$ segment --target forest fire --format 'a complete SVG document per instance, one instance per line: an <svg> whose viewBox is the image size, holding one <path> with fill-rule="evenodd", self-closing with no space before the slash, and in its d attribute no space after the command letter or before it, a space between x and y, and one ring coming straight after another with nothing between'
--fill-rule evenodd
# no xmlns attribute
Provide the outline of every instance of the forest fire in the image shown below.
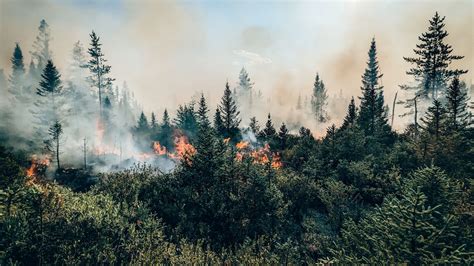
<svg viewBox="0 0 474 266"><path fill-rule="evenodd" d="M245 141L241 141L236 144L236 147L238 150L236 157L237 160L241 162L244 156L250 156L253 160L254 163L260 164L264 164L271 163L272 168L277 169L281 168L282 164L281 159L278 153L271 152L269 144L267 142L262 148L252 149L252 148L249 142Z"/></svg>
<svg viewBox="0 0 474 266"><path fill-rule="evenodd" d="M38 156L33 154L30 167L27 169L26 170L26 176L29 177L33 177L37 175L39 169L43 170L50 165L50 158L47 156L43 156L42 158L38 158Z"/></svg>
<svg viewBox="0 0 474 266"><path fill-rule="evenodd" d="M162 156L160 155L165 155L173 159L180 160L185 159L195 154L196 150L192 144L190 144L186 136L182 135L183 136L178 136L175 138L174 145L174 150L176 150L172 153L168 151L166 147L161 145L157 140L153 144L154 153L157 155Z"/></svg>

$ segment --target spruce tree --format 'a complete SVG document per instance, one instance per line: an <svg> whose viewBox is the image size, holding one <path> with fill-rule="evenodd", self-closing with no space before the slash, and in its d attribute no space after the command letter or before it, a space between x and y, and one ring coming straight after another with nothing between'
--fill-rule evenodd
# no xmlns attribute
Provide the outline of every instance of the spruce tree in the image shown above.
<svg viewBox="0 0 474 266"><path fill-rule="evenodd" d="M137 122L137 124L136 128L137 132L142 133L147 133L149 129L148 119L144 113L145 112L141 112L141 113Z"/></svg>
<svg viewBox="0 0 474 266"><path fill-rule="evenodd" d="M448 129L455 131L462 130L466 128L469 124L470 114L467 104L469 99L466 88L465 83L461 82L457 76L452 81L448 89L446 94L447 104L447 114L448 118L447 121L448 125Z"/></svg>
<svg viewBox="0 0 474 266"><path fill-rule="evenodd" d="M37 89L36 93L40 96L35 103L35 110L33 110L33 115L38 119L37 124L39 137L44 140L47 133L47 125L51 125L55 121L60 121L60 114L63 114L62 109L63 99L61 98L62 94L61 76L52 61L48 60L41 76L42 78Z"/></svg>
<svg viewBox="0 0 474 266"><path fill-rule="evenodd" d="M169 151L173 146L173 138L172 140L173 131L169 115L167 109L165 109L163 113L162 122L160 126L160 130L159 139L161 144L164 145Z"/></svg>
<svg viewBox="0 0 474 266"><path fill-rule="evenodd" d="M14 96L16 100L23 101L25 96L23 91L24 81L25 69L23 59L23 55L20 47L18 43L16 43L12 57L10 61L12 64L12 72L9 79L10 85L9 91Z"/></svg>
<svg viewBox="0 0 474 266"><path fill-rule="evenodd" d="M207 129L211 127L209 119L207 113L208 115L209 110L207 106L207 104L205 98L203 94L201 94L201 97L199 103L199 107L197 113L197 119L198 123L201 128L205 128Z"/></svg>
<svg viewBox="0 0 474 266"><path fill-rule="evenodd" d="M251 118L250 121L249 127L252 132L256 135L259 134L260 130L260 127L257 120L256 121L256 117L255 116Z"/></svg>
<svg viewBox="0 0 474 266"><path fill-rule="evenodd" d="M195 136L198 129L198 125L197 116L194 107L194 102L191 102L191 103L179 106L177 112L175 120L174 120L176 127L184 131L184 132L188 137L192 139Z"/></svg>
<svg viewBox="0 0 474 266"><path fill-rule="evenodd" d="M216 110L214 116L214 129L217 135L223 136L224 132L224 126L221 114L219 108L216 108Z"/></svg>
<svg viewBox="0 0 474 266"><path fill-rule="evenodd" d="M362 77L362 97L359 97L361 101L358 119L358 124L364 131L368 135L372 136L382 131L388 125L386 111L384 107L383 87L379 83L379 79L383 76L380 72L377 57L376 44L375 39L372 39L368 55L367 67Z"/></svg>
<svg viewBox="0 0 474 266"><path fill-rule="evenodd" d="M325 122L328 118L326 109L328 96L323 81L320 79L319 74L317 74L315 80L312 97L311 98L311 107L312 105L313 112L318 122Z"/></svg>
<svg viewBox="0 0 474 266"><path fill-rule="evenodd" d="M33 51L31 52L32 58L36 61L35 64L38 70L42 71L46 65L48 60L51 60L52 53L50 49L50 39L51 41L49 25L44 19L40 21L40 25L38 28L39 31L33 45Z"/></svg>
<svg viewBox="0 0 474 266"><path fill-rule="evenodd" d="M154 112L151 113L150 127L155 133L158 127L158 123Z"/></svg>
<svg viewBox="0 0 474 266"><path fill-rule="evenodd" d="M283 150L286 148L288 140L289 134L289 132L285 124L286 123L282 123L282 124L279 130L278 135L279 143L280 145L280 149Z"/></svg>
<svg viewBox="0 0 474 266"><path fill-rule="evenodd" d="M342 130L353 127L356 121L357 117L357 108L355 104L354 98L353 96L348 107L348 110L346 115L343 121L343 123L341 127Z"/></svg>
<svg viewBox="0 0 474 266"><path fill-rule="evenodd" d="M267 141L272 140L276 135L276 131L274 127L272 122L270 113L269 112L267 119L266 125L262 132L264 137Z"/></svg>
<svg viewBox="0 0 474 266"><path fill-rule="evenodd" d="M99 101L99 114L101 118L102 116L103 99L102 99L104 91L115 79L108 77L112 66L106 64L107 61L104 57L101 47L100 39L93 30L90 36L91 40L90 45L88 52L91 58L88 63L88 66L91 73L92 74L90 78L93 87L97 88Z"/></svg>
<svg viewBox="0 0 474 266"><path fill-rule="evenodd" d="M222 119L223 129L223 134L224 138L230 138L235 141L239 135L239 128L240 120L239 116L240 112L237 109L237 105L232 96L232 94L227 81L225 90L219 106L220 115Z"/></svg>
<svg viewBox="0 0 474 266"><path fill-rule="evenodd" d="M424 117L421 118L422 124L421 126L425 133L432 137L434 137L436 141L440 138L441 134L445 131L444 127L446 119L446 111L439 100L434 100L432 106L429 107Z"/></svg>
<svg viewBox="0 0 474 266"><path fill-rule="evenodd" d="M428 30L419 37L420 42L414 50L416 57L404 57L404 60L410 63L414 66L407 71L407 74L413 77L419 84L416 88L417 94L436 99L445 89L450 80L456 76L467 73L467 70L453 69L448 69L452 62L463 58L463 56L452 55L453 49L450 45L445 43L445 39L448 35L447 31L444 29L445 25L444 23L445 17L440 17L437 11L429 23ZM401 86L405 89L412 89L408 86Z"/></svg>

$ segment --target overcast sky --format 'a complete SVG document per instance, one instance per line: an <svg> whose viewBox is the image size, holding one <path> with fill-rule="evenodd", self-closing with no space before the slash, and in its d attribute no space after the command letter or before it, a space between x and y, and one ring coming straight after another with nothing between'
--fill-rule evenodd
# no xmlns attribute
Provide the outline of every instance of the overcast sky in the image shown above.
<svg viewBox="0 0 474 266"><path fill-rule="evenodd" d="M235 86L240 68L246 67L256 87L269 97L280 98L294 106L298 94L310 94L316 72L320 73L330 94L360 95L360 77L363 71L371 38L376 38L387 101L391 101L399 85L407 81L405 73L409 65L403 61L402 56L413 56L412 50L418 42L417 37L427 29L428 21L437 11L446 18L446 28L450 34L447 38L455 53L466 57L456 66L471 70L464 78L470 83L473 69L473 1L268 1L141 1L109 0L95 1L73 0L0 0L0 67L10 72L9 62L15 42L19 42L26 57L25 65L29 65L31 48L40 20L44 18L49 23L53 38L51 46L55 63L63 70L68 63L73 43L78 40L88 45L89 33L94 29L103 42L103 51L112 66L112 74L120 85L125 79L147 111L161 111L166 107L174 109L175 105L189 100L189 95L196 91L203 92L214 102L221 96L226 80Z"/></svg>

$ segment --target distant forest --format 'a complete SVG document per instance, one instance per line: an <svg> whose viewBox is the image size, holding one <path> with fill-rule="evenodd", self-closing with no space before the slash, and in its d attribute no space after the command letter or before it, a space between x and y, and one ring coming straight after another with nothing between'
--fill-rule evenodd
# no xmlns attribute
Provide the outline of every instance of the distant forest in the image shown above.
<svg viewBox="0 0 474 266"><path fill-rule="evenodd" d="M252 115L253 106L265 104L264 95L255 89L246 69L242 68L236 89L223 82L222 98L217 106L212 107L203 93L170 111L166 110L161 114L145 113L126 83L118 86L102 46L103 40L92 30L86 49L81 42L74 43L70 64L63 71L57 68L50 46L52 38L48 23L42 19L30 54L32 59L28 66L20 43L3 45L14 45L9 72L0 72L0 265L75 264L212 264L233 265L246 264L283 265L332 264L474 264L474 142L472 86L464 81L467 70L455 68L452 63L462 59L446 41L445 18L437 13L430 19L426 32L420 33L416 47L403 59L412 66L405 72L412 82L400 84L399 99L385 101L375 39L369 40L366 67L360 78L360 94L339 103L347 107L342 123L335 123L328 104L328 93L321 75L316 74L311 96L294 103L295 109L308 113L312 123L329 126L323 136L317 138L311 127L289 121L276 124L270 113L264 122ZM410 121L404 130L393 130L393 122L401 116Z"/></svg>

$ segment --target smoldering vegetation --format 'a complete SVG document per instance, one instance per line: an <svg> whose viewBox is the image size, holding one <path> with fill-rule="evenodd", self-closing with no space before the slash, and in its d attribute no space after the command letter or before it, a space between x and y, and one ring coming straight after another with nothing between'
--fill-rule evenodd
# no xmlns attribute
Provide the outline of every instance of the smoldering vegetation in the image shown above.
<svg viewBox="0 0 474 266"><path fill-rule="evenodd" d="M155 107L161 112L149 112L135 97L136 88L130 87L115 74L106 43L99 32L91 31L85 41L72 44L66 67L60 68L55 62L60 60L51 48L54 34L45 20L41 19L33 46L28 50L19 42L14 45L10 59L11 71L1 71L0 135L0 264L7 264L316 264L471 264L474 239L472 211L474 159L473 153L472 86L464 81L468 71L455 63L465 59L448 44L445 17L435 12L412 53L401 59L411 66L405 73L410 82L400 82L397 93L388 100L383 82L384 70L379 62L386 59L376 38L369 38L364 55L353 55L358 49L350 50L333 64L351 74L359 63L365 66L359 79L343 78L359 85L358 91L352 95L332 89L324 69L311 74L308 89L292 90L298 83L291 74L276 77L272 91L262 90L245 66L236 74L236 82L223 81L218 96L204 89L181 95L177 106ZM266 35L252 44L255 35L263 29L253 28L246 32L245 42L263 48L273 39ZM234 52L254 62L268 64L272 59L244 50ZM157 87L153 92L159 94L167 87Z"/></svg>

